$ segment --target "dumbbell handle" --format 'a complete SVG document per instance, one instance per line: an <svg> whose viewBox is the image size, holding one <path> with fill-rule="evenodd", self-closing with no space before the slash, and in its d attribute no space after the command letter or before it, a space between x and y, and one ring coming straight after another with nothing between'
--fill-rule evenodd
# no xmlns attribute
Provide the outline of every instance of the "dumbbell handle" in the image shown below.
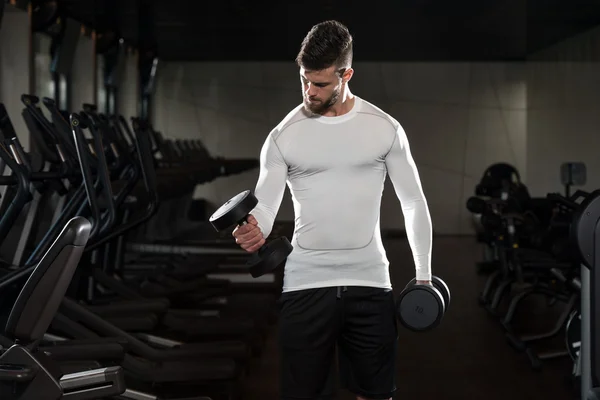
<svg viewBox="0 0 600 400"><path fill-rule="evenodd" d="M239 223L238 221L238 226L240 227L248 224L248 217L251 215L249 214L245 217ZM257 250L258 255L260 255L262 250L264 249L264 245Z"/></svg>
<svg viewBox="0 0 600 400"><path fill-rule="evenodd" d="M248 216L246 216L245 218L238 222L238 226L240 226L240 227L245 225L249 223L248 220Z"/></svg>

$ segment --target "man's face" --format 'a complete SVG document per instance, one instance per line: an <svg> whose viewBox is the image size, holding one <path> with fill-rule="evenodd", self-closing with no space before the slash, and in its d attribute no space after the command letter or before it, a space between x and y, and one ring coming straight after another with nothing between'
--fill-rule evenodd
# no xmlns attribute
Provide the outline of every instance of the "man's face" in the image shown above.
<svg viewBox="0 0 600 400"><path fill-rule="evenodd" d="M303 89L303 103L306 110L315 114L323 114L338 101L343 85L343 80L339 73L339 69L333 66L326 69L317 71L309 71L303 68L300 69L300 76Z"/></svg>

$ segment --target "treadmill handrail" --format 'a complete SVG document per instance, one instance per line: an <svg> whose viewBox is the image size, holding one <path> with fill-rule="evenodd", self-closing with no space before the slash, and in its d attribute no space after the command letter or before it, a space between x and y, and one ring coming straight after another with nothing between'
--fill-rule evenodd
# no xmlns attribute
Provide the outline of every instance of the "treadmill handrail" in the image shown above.
<svg viewBox="0 0 600 400"><path fill-rule="evenodd" d="M81 128L87 128L87 122L84 117L83 117L75 113L70 116L73 138L75 144L80 166L87 195L88 202L92 215L92 231L89 238L94 238L100 228L100 223L101 215L99 207L96 201L97 195L95 184L93 182L92 167L91 169L90 161L87 157L88 153L85 145L86 141Z"/></svg>
<svg viewBox="0 0 600 400"><path fill-rule="evenodd" d="M26 171L23 166L19 165L10 154L9 155L3 146L0 149L0 157L12 171L17 180L17 191L9 206L0 219L0 243L4 242L8 234L13 227L20 214L20 213L31 197L31 193L29 191L29 180ZM2 128L0 125L0 131Z"/></svg>
<svg viewBox="0 0 600 400"><path fill-rule="evenodd" d="M17 266L13 265L10 267L17 267L18 269L11 271L0 277L0 291L28 277L36 266L42 256L55 239L69 219L77 215L76 210L85 199L85 189L83 185L78 188L69 201L64 207L62 212L58 218L50 228L46 232L43 237L30 255L25 264Z"/></svg>
<svg viewBox="0 0 600 400"><path fill-rule="evenodd" d="M115 223L117 218L116 211L108 167L104 151L104 145L103 136L99 130L93 117L85 115L89 122L88 128L93 138L95 155L97 162L95 166L98 173L98 179L102 185L102 189L99 194L100 196L104 196L105 203L107 209L105 213L107 217L103 222L102 226L99 230L99 236L104 235ZM89 201L98 203L98 197L89 198ZM100 208L99 204L97 204L99 210Z"/></svg>
<svg viewBox="0 0 600 400"><path fill-rule="evenodd" d="M134 119L135 142L141 170L146 189L148 193L148 206L142 215L135 220L119 226L109 234L96 240L91 244L87 246L86 251L92 251L110 241L120 236L150 219L157 211L159 202L156 187L156 178L147 130L142 129L143 125L139 119Z"/></svg>
<svg viewBox="0 0 600 400"><path fill-rule="evenodd" d="M26 125L30 133L30 136L38 149L44 158L46 160L53 164L59 164L61 161L60 156L56 150L51 147L56 147L56 143L53 143L53 146L49 146L46 135L43 135L41 128L29 109L23 109L21 114Z"/></svg>

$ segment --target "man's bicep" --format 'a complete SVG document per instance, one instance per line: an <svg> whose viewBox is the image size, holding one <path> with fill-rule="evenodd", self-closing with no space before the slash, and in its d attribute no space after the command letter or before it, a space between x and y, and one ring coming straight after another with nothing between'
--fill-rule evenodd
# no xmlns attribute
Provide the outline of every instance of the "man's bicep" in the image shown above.
<svg viewBox="0 0 600 400"><path fill-rule="evenodd" d="M260 170L258 179L255 190L255 195L259 202L253 213L265 237L270 234L275 219L281 204L285 190L288 174L288 167L272 135L269 135L261 151L260 158Z"/></svg>
<svg viewBox="0 0 600 400"><path fill-rule="evenodd" d="M424 199L424 195L418 169L412 155L408 141L401 131L401 133L396 133L393 144L386 158L386 166L389 176L399 200L404 204L422 200Z"/></svg>

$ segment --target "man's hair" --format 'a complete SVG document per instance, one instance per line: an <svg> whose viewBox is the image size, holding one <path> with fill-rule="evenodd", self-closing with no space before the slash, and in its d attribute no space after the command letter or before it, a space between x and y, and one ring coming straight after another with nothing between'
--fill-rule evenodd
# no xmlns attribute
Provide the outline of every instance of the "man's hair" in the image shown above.
<svg viewBox="0 0 600 400"><path fill-rule="evenodd" d="M304 39L296 59L298 65L308 70L322 70L334 66L341 68L348 68L352 65L353 51L353 40L347 27L337 21L332 20L328 20L313 26Z"/></svg>

